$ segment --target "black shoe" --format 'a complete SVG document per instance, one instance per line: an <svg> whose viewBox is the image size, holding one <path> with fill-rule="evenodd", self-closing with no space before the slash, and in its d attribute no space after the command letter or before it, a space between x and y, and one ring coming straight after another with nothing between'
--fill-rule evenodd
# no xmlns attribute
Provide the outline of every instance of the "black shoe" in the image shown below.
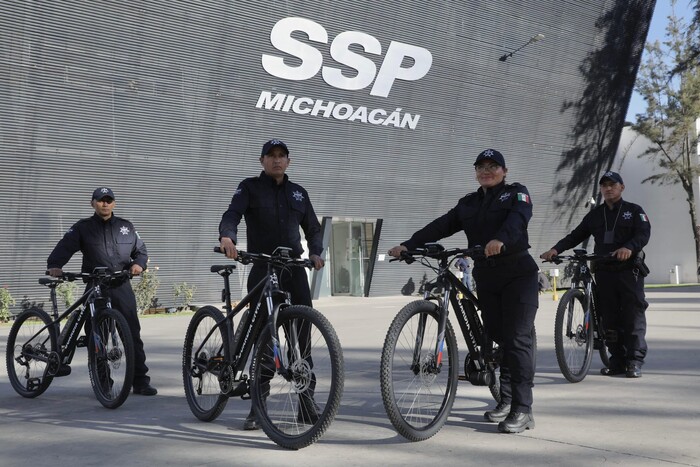
<svg viewBox="0 0 700 467"><path fill-rule="evenodd" d="M58 370L54 376L59 377L66 376L71 374L71 367L68 365L66 365L65 364L60 366Z"/></svg>
<svg viewBox="0 0 700 467"><path fill-rule="evenodd" d="M613 376L622 374L626 372L625 368L614 366L610 366L612 367L602 368L600 371L601 375L608 376Z"/></svg>
<svg viewBox="0 0 700 467"><path fill-rule="evenodd" d="M638 378L642 377L641 364L637 362L632 362L627 364L626 371L626 377L629 378Z"/></svg>
<svg viewBox="0 0 700 467"><path fill-rule="evenodd" d="M243 424L243 430L250 431L261 429L257 421L257 418L255 414L255 412L251 407L251 409Z"/></svg>
<svg viewBox="0 0 700 467"><path fill-rule="evenodd" d="M147 383L146 385L140 386L134 386L133 389L133 393L135 394L147 396L153 396L157 394L157 392L158 392L156 388Z"/></svg>
<svg viewBox="0 0 700 467"><path fill-rule="evenodd" d="M531 413L510 412L505 420L500 422L498 426L498 430L503 433L519 433L528 429L535 429L535 422Z"/></svg>
<svg viewBox="0 0 700 467"><path fill-rule="evenodd" d="M312 398L301 396L300 399L297 421L301 423L308 424L314 424L318 421L321 410Z"/></svg>
<svg viewBox="0 0 700 467"><path fill-rule="evenodd" d="M484 419L488 421L497 423L505 420L508 415L510 411L510 403L503 402L499 402L495 408L484 413Z"/></svg>

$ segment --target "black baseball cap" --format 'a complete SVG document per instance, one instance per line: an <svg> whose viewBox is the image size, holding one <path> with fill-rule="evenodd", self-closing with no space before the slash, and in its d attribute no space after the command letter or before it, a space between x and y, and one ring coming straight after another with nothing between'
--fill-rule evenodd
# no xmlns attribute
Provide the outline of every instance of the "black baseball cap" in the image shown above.
<svg viewBox="0 0 700 467"><path fill-rule="evenodd" d="M503 155L498 151L494 149L486 149L479 154L474 164L474 166L478 165L481 161L486 159L491 160L499 165L504 168L506 167L505 161Z"/></svg>
<svg viewBox="0 0 700 467"><path fill-rule="evenodd" d="M107 197L113 199L114 201L115 197L113 192L110 188L106 187L99 187L94 190L94 191L92 195L92 199L95 200L100 200Z"/></svg>
<svg viewBox="0 0 700 467"><path fill-rule="evenodd" d="M282 141L278 139L272 139L264 144L261 152L261 156L267 155L273 147L277 146L282 148L288 156L289 152L287 145Z"/></svg>
<svg viewBox="0 0 700 467"><path fill-rule="evenodd" d="M599 184L602 184L605 180L609 180L617 183L624 184L623 180L619 173L618 173L610 171L604 173L599 182Z"/></svg>

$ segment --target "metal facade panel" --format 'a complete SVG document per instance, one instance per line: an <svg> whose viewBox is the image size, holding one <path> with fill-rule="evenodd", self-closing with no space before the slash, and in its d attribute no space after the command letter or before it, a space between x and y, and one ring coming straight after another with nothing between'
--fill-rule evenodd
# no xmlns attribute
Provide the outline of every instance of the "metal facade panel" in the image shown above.
<svg viewBox="0 0 700 467"><path fill-rule="evenodd" d="M620 25L635 29L643 44L654 1L593 0L569 1L313 1L269 2L148 0L139 2L2 2L0 12L0 286L7 285L16 298L44 299L47 293L36 284L49 252L69 226L92 213L88 200L95 186L110 185L117 195L116 214L132 220L148 246L152 266L159 266L161 303L172 304L172 283L185 280L199 286L194 302L218 300L221 285L208 266L223 259L210 251L217 242L219 220L239 180L259 173L258 155L263 142L275 136L288 142L291 152L290 178L307 187L318 216L383 219L381 253L456 204L457 199L476 187L471 164L478 151L493 146L505 153L509 169L508 179L527 184L536 207L529 231L534 253L549 247L568 230L567 214L574 210L574 222L584 214L583 205L566 201L568 193L556 193L556 182L571 179L577 167L562 166L562 161L583 139L575 130L582 120L574 107L594 82L583 70L588 58L607 43ZM294 81L274 76L262 67L262 55L281 56L289 68L309 63L276 49L270 33L281 20L296 17L311 21L328 35L323 42L297 30L290 37L317 51L324 66L340 69L348 79L360 73L330 56L331 43L347 31L359 31L379 42L381 52L371 54L355 43L349 50L372 62L379 75L388 53L398 43L430 51L433 62L427 74L418 80L394 79L387 97L369 94L374 83L353 91L328 85L321 70L308 79ZM395 294L411 275L418 284L422 268L377 262L370 294ZM359 108L382 109L387 120L397 108L402 115L421 115L415 126L363 123ZM255 108L263 92L309 99L295 111ZM632 85L629 81L618 88L628 93L616 104L620 117L609 127L613 141L619 134ZM328 118L303 112L319 102L346 111ZM523 48L505 61L497 60L540 32L546 39ZM445 243L462 246L465 237L459 233ZM417 63L406 57L399 64L407 70ZM78 270L78 257L66 269ZM640 17L626 17L627 12L642 12ZM612 24L600 21L613 13Z"/></svg>

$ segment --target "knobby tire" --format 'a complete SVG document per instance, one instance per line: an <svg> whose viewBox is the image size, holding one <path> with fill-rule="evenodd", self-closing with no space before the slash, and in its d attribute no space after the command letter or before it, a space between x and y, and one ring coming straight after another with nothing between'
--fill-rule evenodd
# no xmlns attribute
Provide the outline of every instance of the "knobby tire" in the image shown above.
<svg viewBox="0 0 700 467"><path fill-rule="evenodd" d="M95 324L100 344L96 342L95 334L92 329L88 334L88 370L92 387L97 400L106 408L115 409L122 405L126 400L131 390L134 376L134 356L135 352L133 340L127 320L118 310L111 308L104 308L96 312Z"/></svg>
<svg viewBox="0 0 700 467"><path fill-rule="evenodd" d="M446 421L453 405L457 387L459 368L457 342L452 325L447 320L441 366L436 366L435 349L437 338L439 313L437 305L428 301L420 300L408 304L400 310L390 326L382 350L380 377L382 399L387 413L392 424L399 434L412 441L418 441L430 438L440 430ZM418 366L414 366L414 353L421 326L423 327L422 344L419 349Z"/></svg>
<svg viewBox="0 0 700 467"><path fill-rule="evenodd" d="M184 343L182 367L184 388L187 402L193 414L200 420L209 422L216 419L226 406L229 397L222 393L219 378L222 368L217 362L230 362L230 353L228 333L228 328L226 324L219 326L208 339L198 355L193 355L213 328L224 319L224 315L218 308L211 306L206 306L199 309L192 318L187 329Z"/></svg>
<svg viewBox="0 0 700 467"><path fill-rule="evenodd" d="M53 359L53 367L50 372L45 371L50 364L47 360L51 354L57 350L57 333L54 325L49 325L52 321L48 313L38 308L30 308L17 316L9 332L6 351L6 366L9 379L14 390L20 395L27 398L33 398L42 394L49 386L60 363ZM49 324L30 344L26 342L40 329ZM23 346L28 345L23 354ZM39 356L32 359L31 354Z"/></svg>
<svg viewBox="0 0 700 467"><path fill-rule="evenodd" d="M571 289L564 294L557 308L555 322L555 348L558 365L564 377L570 382L574 383L582 381L586 376L591 364L594 343L593 338L593 330L594 326L591 314L586 320L585 309L585 299L583 291L576 289Z"/></svg>
<svg viewBox="0 0 700 467"><path fill-rule="evenodd" d="M278 314L276 324L279 341L278 357L283 374L276 372L272 341L269 326L264 327L257 342L251 372L251 395L258 419L264 431L273 442L287 449L298 449L308 446L318 440L331 424L338 410L344 386L344 365L342 351L338 338L330 322L318 311L307 306L296 305L283 308Z"/></svg>

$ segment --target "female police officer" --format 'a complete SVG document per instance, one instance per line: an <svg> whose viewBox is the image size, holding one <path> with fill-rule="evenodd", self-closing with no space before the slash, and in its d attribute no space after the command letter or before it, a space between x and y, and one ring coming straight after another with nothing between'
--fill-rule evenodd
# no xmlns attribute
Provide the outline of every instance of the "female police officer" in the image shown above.
<svg viewBox="0 0 700 467"><path fill-rule="evenodd" d="M505 184L507 170L504 158L499 151L488 149L480 153L475 162L476 178L481 188L460 199L455 207L417 232L407 241L389 250L388 255L399 257L401 252L450 236L461 230L465 232L470 246L485 245L485 258L476 258L473 272L484 322L489 337L500 345L504 352L500 377L501 399L496 408L485 413L485 419L499 423L498 430L505 433L518 433L535 426L531 410L534 367L532 332L538 304L538 266L529 254L527 227L532 214L532 204L526 187L517 183Z"/></svg>

